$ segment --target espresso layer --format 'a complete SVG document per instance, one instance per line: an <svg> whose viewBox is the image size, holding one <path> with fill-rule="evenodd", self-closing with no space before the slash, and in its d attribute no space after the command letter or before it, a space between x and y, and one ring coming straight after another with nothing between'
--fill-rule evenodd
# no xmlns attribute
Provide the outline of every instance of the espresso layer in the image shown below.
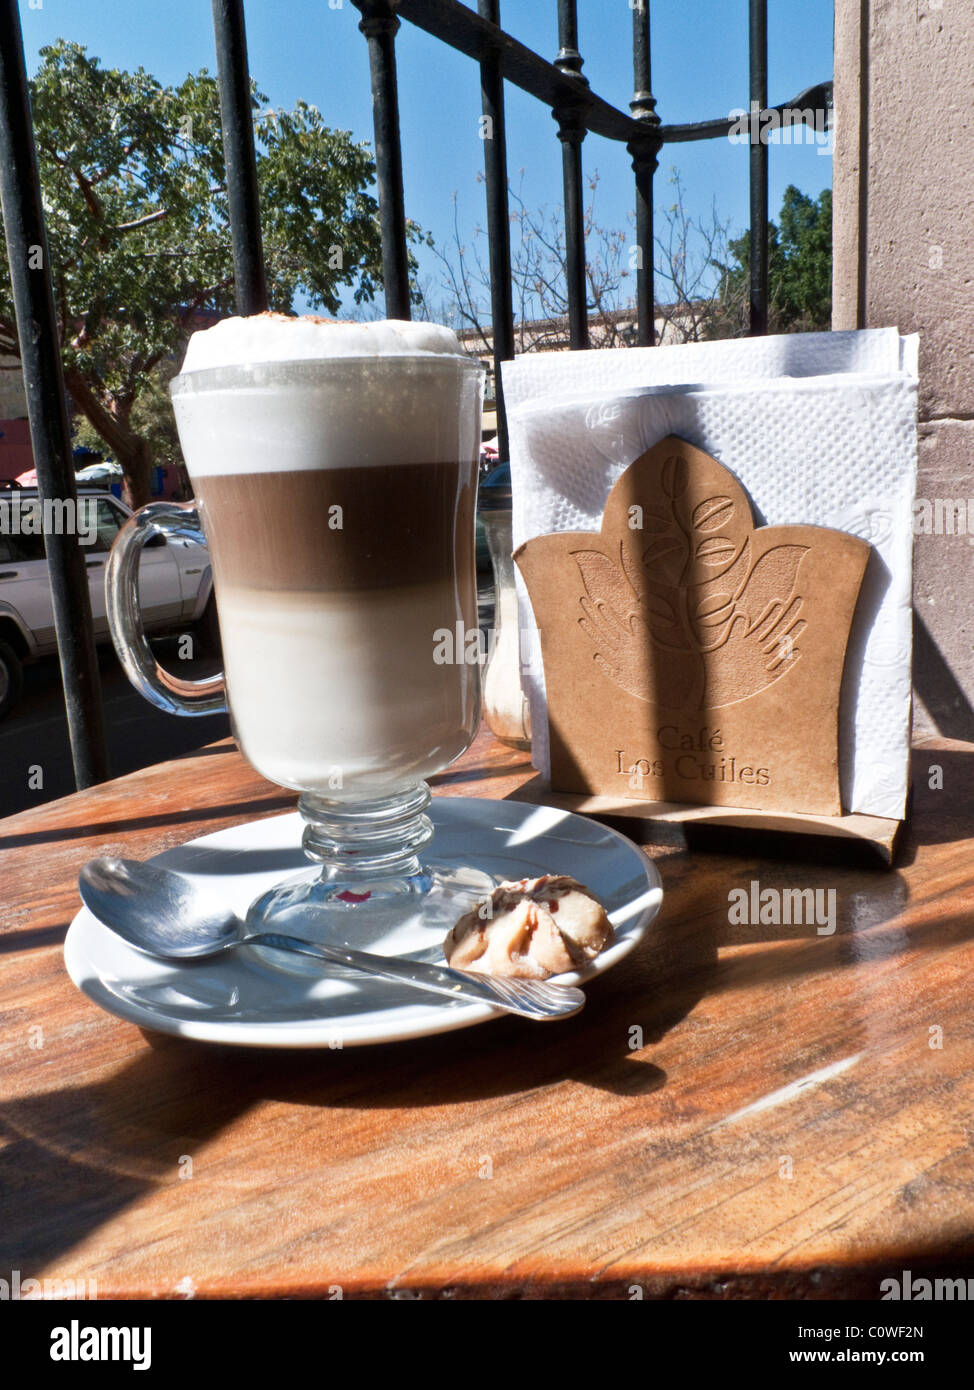
<svg viewBox="0 0 974 1390"><path fill-rule="evenodd" d="M260 473L214 474L195 479L195 491L218 586L294 590L358 590L428 583L473 573L475 470L474 463L433 463Z"/></svg>

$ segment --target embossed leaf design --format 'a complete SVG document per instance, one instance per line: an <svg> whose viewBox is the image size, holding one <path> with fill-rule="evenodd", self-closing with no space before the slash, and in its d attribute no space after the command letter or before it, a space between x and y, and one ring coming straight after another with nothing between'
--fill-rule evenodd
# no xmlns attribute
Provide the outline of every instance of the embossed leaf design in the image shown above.
<svg viewBox="0 0 974 1390"><path fill-rule="evenodd" d="M726 537L718 536L706 538L697 545L695 552L695 558L706 566L715 568L729 564L736 554L736 548L733 542Z"/></svg>
<svg viewBox="0 0 974 1390"><path fill-rule="evenodd" d="M641 582L642 574L636 557L632 555L626 544L622 543L620 547L620 560L622 569L633 592L637 594Z"/></svg>
<svg viewBox="0 0 974 1390"><path fill-rule="evenodd" d="M650 592L647 596L646 603L649 613L655 624L666 627L675 625L678 621L676 611L668 599L657 593Z"/></svg>
<svg viewBox="0 0 974 1390"><path fill-rule="evenodd" d="M587 550L572 552L579 568L586 591L594 601L611 600L615 609L621 613L635 613L638 609L638 600L631 587L610 559L599 551Z"/></svg>
<svg viewBox="0 0 974 1390"><path fill-rule="evenodd" d="M661 484L664 494L672 500L682 496L688 485L688 466L685 458L678 456L669 456L664 463L661 476Z"/></svg>
<svg viewBox="0 0 974 1390"><path fill-rule="evenodd" d="M698 504L692 514L692 522L695 529L704 532L713 532L721 529L731 521L735 508L733 500L724 496L714 496Z"/></svg>
<svg viewBox="0 0 974 1390"><path fill-rule="evenodd" d="M686 555L686 542L680 533L673 531L660 535L649 544L643 552L642 558L643 564L652 577L667 584L677 584L683 571Z"/></svg>
<svg viewBox="0 0 974 1390"><path fill-rule="evenodd" d="M741 590L751 567L751 558L752 548L750 540L746 540L739 554L731 565L713 577L707 582L712 585L719 582L721 589L736 594Z"/></svg>
<svg viewBox="0 0 974 1390"><path fill-rule="evenodd" d="M704 598L698 605L694 616L697 623L706 626L711 626L719 624L729 617L733 611L733 598L731 594L717 593Z"/></svg>

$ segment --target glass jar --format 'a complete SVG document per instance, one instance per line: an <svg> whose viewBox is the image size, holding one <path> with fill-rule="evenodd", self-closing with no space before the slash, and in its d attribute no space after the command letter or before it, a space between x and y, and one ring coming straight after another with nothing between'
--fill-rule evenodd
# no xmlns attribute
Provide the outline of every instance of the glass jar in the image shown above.
<svg viewBox="0 0 974 1390"><path fill-rule="evenodd" d="M493 630L488 643L488 657L483 674L483 707L488 726L499 740L516 748L530 749L530 724L529 705L521 684L520 641L515 571L513 559L510 465L503 462L481 482L477 511L485 532L494 574L495 598Z"/></svg>

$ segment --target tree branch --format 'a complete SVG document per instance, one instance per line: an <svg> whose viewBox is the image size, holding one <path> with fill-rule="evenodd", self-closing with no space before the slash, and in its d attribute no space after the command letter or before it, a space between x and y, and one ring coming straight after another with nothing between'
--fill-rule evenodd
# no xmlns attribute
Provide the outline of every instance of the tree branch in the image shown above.
<svg viewBox="0 0 974 1390"><path fill-rule="evenodd" d="M65 385L73 401L112 450L123 460L131 454L133 442L132 433L121 427L117 419L98 397L88 381L76 367L67 367L64 373Z"/></svg>
<svg viewBox="0 0 974 1390"><path fill-rule="evenodd" d="M191 316L193 312L202 307L205 302L220 290L227 288L233 284L233 276L228 277L199 291L179 312L180 323L185 323Z"/></svg>
<svg viewBox="0 0 974 1390"><path fill-rule="evenodd" d="M122 224L115 224L114 230L120 232L130 231L165 219L168 214L168 209L163 208L145 216L130 222Z"/></svg>
<svg viewBox="0 0 974 1390"><path fill-rule="evenodd" d="M94 193L91 183L80 170L69 166L72 173L83 195L92 217L99 222L103 221L103 211L100 201Z"/></svg>

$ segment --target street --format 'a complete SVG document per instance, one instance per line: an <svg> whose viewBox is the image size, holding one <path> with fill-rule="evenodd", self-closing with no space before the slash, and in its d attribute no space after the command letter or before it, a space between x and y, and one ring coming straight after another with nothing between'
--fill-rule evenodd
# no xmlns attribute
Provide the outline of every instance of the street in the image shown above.
<svg viewBox="0 0 974 1390"><path fill-rule="evenodd" d="M51 656L25 668L23 697L6 719L0 721L0 818L75 791L58 661ZM166 714L145 701L130 684L110 647L98 648L111 776L118 776L167 759L230 734L227 715L181 718ZM219 663L211 660L179 661L177 653L178 637L154 639L152 644L161 663L194 679L213 673Z"/></svg>

